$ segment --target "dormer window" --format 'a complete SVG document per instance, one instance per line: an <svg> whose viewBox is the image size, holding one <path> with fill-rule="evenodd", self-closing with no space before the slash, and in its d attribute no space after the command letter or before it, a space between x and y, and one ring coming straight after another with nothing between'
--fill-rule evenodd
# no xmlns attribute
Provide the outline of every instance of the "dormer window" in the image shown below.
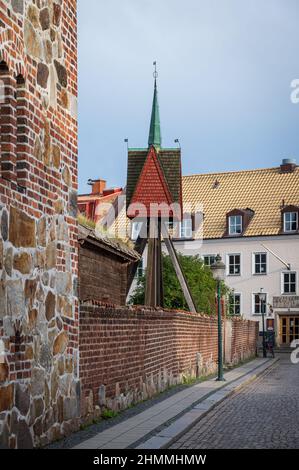
<svg viewBox="0 0 299 470"><path fill-rule="evenodd" d="M298 232L299 226L299 207L295 206L284 206L282 210L282 231L285 233L294 233Z"/></svg>
<svg viewBox="0 0 299 470"><path fill-rule="evenodd" d="M243 217L240 215L236 215L238 216L230 216L229 219L229 235L241 235L243 231Z"/></svg>
<svg viewBox="0 0 299 470"><path fill-rule="evenodd" d="M181 223L180 230L180 238L187 239L192 239L193 235L193 224L192 217L189 216L188 218L184 218Z"/></svg>
<svg viewBox="0 0 299 470"><path fill-rule="evenodd" d="M298 212L287 212L285 213L284 214L284 231L287 232L294 232L298 230Z"/></svg>
<svg viewBox="0 0 299 470"><path fill-rule="evenodd" d="M246 209L235 209L226 214L227 223L226 224L226 231L224 236L229 237L233 237L242 236L245 232L251 221L254 216L254 211L248 208Z"/></svg>

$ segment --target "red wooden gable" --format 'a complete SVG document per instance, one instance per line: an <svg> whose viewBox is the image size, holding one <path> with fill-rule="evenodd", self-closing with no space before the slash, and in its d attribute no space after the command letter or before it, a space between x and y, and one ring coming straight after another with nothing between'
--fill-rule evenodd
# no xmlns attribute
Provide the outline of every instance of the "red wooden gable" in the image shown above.
<svg viewBox="0 0 299 470"><path fill-rule="evenodd" d="M138 215L141 217L150 217L150 204L165 204L169 207L173 202L173 200L166 181L164 175L163 171L158 160L155 149L152 145L150 149L136 187L133 197L132 196L130 207L128 211L128 217L132 218ZM136 210L132 208L132 204L143 204L147 210L136 214ZM167 217L168 214L166 212L161 215Z"/></svg>

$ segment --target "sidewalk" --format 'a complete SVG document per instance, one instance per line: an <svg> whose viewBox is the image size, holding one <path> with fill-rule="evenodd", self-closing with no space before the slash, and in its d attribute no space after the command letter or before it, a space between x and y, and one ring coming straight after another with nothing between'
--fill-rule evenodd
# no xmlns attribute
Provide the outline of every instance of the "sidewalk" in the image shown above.
<svg viewBox="0 0 299 470"><path fill-rule="evenodd" d="M151 449L167 448L172 442L185 432L210 410L216 405L222 401L234 391L248 383L273 365L278 360L258 358L225 374L225 382L218 382L213 379L200 383L181 391L144 411L104 431L74 447L76 449L124 449L128 448Z"/></svg>

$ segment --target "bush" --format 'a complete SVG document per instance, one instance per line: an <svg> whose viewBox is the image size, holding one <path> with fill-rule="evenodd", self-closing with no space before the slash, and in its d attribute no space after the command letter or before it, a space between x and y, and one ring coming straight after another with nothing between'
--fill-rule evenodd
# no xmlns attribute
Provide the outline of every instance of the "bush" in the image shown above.
<svg viewBox="0 0 299 470"><path fill-rule="evenodd" d="M188 283L190 289L198 312L202 312L209 315L216 314L216 304L215 300L216 284L211 271L210 267L204 265L203 261L197 256L186 256L178 254L179 261ZM183 310L189 310L170 258L169 256L163 255L163 276L164 298L164 308ZM145 299L145 288L146 280L145 275L139 278L137 286L130 299L130 304L137 305L144 305ZM222 289L223 295L228 291L227 287L223 284Z"/></svg>

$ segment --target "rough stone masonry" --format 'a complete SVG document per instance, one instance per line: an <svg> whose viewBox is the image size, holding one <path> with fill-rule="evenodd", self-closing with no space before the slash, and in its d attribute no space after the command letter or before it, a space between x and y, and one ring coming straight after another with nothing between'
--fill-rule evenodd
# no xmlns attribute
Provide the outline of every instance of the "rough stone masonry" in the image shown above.
<svg viewBox="0 0 299 470"><path fill-rule="evenodd" d="M78 350L77 253L76 199L77 183L77 50L76 0L0 0L0 226L0 448L28 448L45 444L71 432L78 427L80 392L78 376Z"/></svg>

